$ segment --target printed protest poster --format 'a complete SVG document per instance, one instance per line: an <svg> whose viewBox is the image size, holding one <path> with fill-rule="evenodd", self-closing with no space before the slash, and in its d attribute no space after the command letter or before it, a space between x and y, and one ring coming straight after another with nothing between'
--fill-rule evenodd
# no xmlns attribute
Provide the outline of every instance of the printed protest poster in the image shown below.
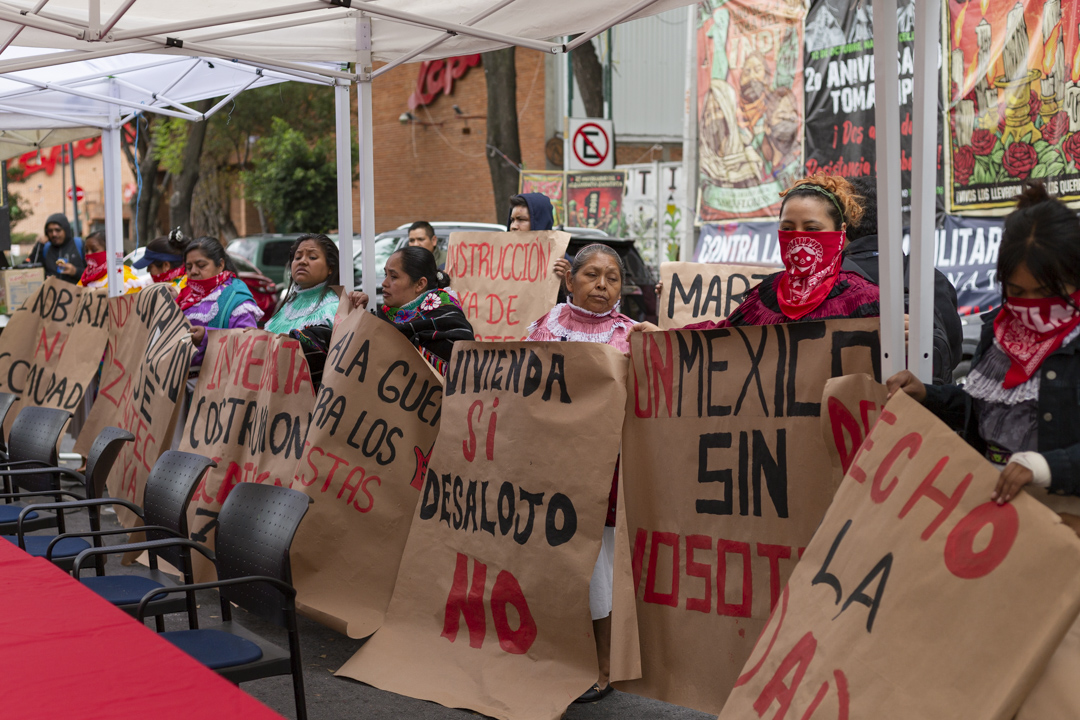
<svg viewBox="0 0 1080 720"><path fill-rule="evenodd" d="M778 237L779 223L774 222L754 222L711 224L702 226L695 252L694 261L701 263L732 263L782 267L782 261Z"/></svg>
<svg viewBox="0 0 1080 720"><path fill-rule="evenodd" d="M861 371L880 376L877 319L797 323L772 326L634 334L623 440L623 475L641 646L642 679L617 685L620 689L707 712L719 713L796 563L828 508L837 485L821 435L822 393L827 379Z"/></svg>
<svg viewBox="0 0 1080 720"><path fill-rule="evenodd" d="M976 314L986 312L1001 304L1002 291L996 280L998 253L1002 237L1003 221L999 219L991 219L945 216L942 229L937 230L935 248L935 267L946 275L957 291L958 307L961 314Z"/></svg>
<svg viewBox="0 0 1080 720"><path fill-rule="evenodd" d="M180 450L209 456L218 464L202 478L187 511L191 539L213 547L219 509L233 487L242 481L291 486L299 459L303 456L306 436L314 402L314 391L307 362L298 340L260 329L210 330L205 356L186 420ZM213 566L193 555L197 582L213 576Z"/></svg>
<svg viewBox="0 0 1080 720"><path fill-rule="evenodd" d="M661 268L662 291L659 302L659 327L664 330L680 328L692 324L705 321L718 321L727 317L743 300L748 292L765 278L777 272L776 267L697 263L662 263Z"/></svg>
<svg viewBox="0 0 1080 720"><path fill-rule="evenodd" d="M403 557L395 591L383 626L338 673L390 691L508 720L554 720L599 677L589 605L589 582L597 559L619 447L626 395L626 358L614 348L597 343L457 343L447 377L441 427Z"/></svg>
<svg viewBox="0 0 1080 720"><path fill-rule="evenodd" d="M22 406L34 406L60 408L75 412L82 403L87 388L97 372L108 341L108 299L106 290L79 287L55 278L51 278L12 315L0 338L0 391L13 393L20 396L9 412L5 424L7 433Z"/></svg>
<svg viewBox="0 0 1080 720"><path fill-rule="evenodd" d="M697 218L702 224L737 218L775 218L779 211L780 191L805 174L803 159L804 100L803 95L803 22L806 8L801 0L706 0L698 5L698 55L699 200Z"/></svg>
<svg viewBox="0 0 1080 720"><path fill-rule="evenodd" d="M123 444L108 482L109 495L142 505L145 482L157 458L171 446L175 425L184 396L190 361L195 349L189 338L191 326L175 301L173 288L165 284L155 284L135 294L110 298L108 341L97 397L79 436L75 451L85 456L104 427L113 426L129 431L135 436L135 442ZM116 510L122 523L129 527L138 519L119 505Z"/></svg>
<svg viewBox="0 0 1080 720"><path fill-rule="evenodd" d="M535 232L483 232L451 233L448 252L447 271L478 340L493 341L524 340L528 334L528 326L551 309L557 300L560 279L552 273L555 261L565 255L571 235L560 231Z"/></svg>
<svg viewBox="0 0 1080 720"><path fill-rule="evenodd" d="M519 193L540 193L546 196L552 203L554 214L554 226L565 225L564 191L565 177L563 171L521 171L519 182Z"/></svg>
<svg viewBox="0 0 1080 720"><path fill-rule="evenodd" d="M1080 540L1054 513L1024 494L1001 506L989 499L1000 473L957 435L911 398L900 392L890 400L855 457L832 504L793 574L720 716L720 720L758 719L763 716L950 719L958 717L1012 719L1080 610Z"/></svg>
<svg viewBox="0 0 1080 720"><path fill-rule="evenodd" d="M615 237L624 237L626 227L622 209L622 205L625 188L626 172L620 171L601 171L567 172L566 180L567 225L574 227L597 228Z"/></svg>
<svg viewBox="0 0 1080 720"><path fill-rule="evenodd" d="M1021 0L1017 2L974 3L952 0L947 3L945 72L949 82L947 123L946 212L975 215L992 209L1003 213L1011 208L1025 178L1044 180L1050 193L1068 202L1080 200L1080 37L1076 3L1055 0Z"/></svg>
<svg viewBox="0 0 1080 720"><path fill-rule="evenodd" d="M396 328L367 312L353 312L335 328L304 449L291 487L309 495L314 501L293 542L290 554L298 604L303 613L353 638L366 637L379 628L386 612L440 422L443 389L441 378Z"/></svg>

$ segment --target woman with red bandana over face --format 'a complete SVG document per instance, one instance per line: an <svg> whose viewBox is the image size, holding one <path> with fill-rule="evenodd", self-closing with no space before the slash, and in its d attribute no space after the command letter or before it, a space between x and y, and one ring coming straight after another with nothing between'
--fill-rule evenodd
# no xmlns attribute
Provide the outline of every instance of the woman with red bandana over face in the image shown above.
<svg viewBox="0 0 1080 720"><path fill-rule="evenodd" d="M925 385L907 370L887 380L890 395L901 389L963 434L964 438L1003 471L991 498L1001 504L1013 499L1022 488L1060 513L1064 522L1080 533L1080 360L1080 222L1074 212L1056 199L1051 199L1042 184L1029 182L1018 200L1017 209L1007 217L998 256L997 277L1003 291L1003 307L984 315L983 333L964 387Z"/></svg>
<svg viewBox="0 0 1080 720"><path fill-rule="evenodd" d="M817 173L794 183L792 187L782 193L779 240L784 270L765 278L726 319L716 322L709 321L690 325L685 329L712 329L721 327L778 324L800 321L879 317L879 288L858 274L840 269L848 224L857 225L863 216L862 199L844 177ZM657 331L658 327L650 323L639 323L632 331Z"/></svg>

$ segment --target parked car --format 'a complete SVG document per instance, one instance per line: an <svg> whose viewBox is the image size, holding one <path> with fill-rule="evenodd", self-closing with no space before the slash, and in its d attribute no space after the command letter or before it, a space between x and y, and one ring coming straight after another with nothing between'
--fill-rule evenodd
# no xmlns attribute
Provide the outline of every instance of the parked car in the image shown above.
<svg viewBox="0 0 1080 720"><path fill-rule="evenodd" d="M231 255L242 257L277 284L286 287L288 286L288 268L291 261L289 253L291 247L301 233L291 234L259 234L236 239L230 242L226 249Z"/></svg>
<svg viewBox="0 0 1080 720"><path fill-rule="evenodd" d="M238 271L238 277L245 282L254 297L255 301L264 314L260 323L260 327L270 318L278 303L278 289L276 283L245 258L229 252L230 256L236 265ZM124 265L132 266L142 257L145 251L145 247L141 247L124 257ZM149 269L137 269L132 267L133 272L140 278L150 279Z"/></svg>

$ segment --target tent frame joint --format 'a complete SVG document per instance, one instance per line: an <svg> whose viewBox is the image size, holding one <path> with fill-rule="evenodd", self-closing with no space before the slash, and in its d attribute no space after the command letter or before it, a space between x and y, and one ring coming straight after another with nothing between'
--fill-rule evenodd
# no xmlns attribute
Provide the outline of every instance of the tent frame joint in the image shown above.
<svg viewBox="0 0 1080 720"><path fill-rule="evenodd" d="M165 43L165 47L183 48L184 42L182 39L174 37L167 37Z"/></svg>

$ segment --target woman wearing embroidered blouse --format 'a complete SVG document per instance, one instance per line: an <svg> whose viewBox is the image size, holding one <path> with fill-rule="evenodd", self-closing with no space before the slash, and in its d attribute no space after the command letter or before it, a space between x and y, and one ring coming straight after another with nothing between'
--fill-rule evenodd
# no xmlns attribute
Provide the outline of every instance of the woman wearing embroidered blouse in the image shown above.
<svg viewBox="0 0 1080 720"><path fill-rule="evenodd" d="M197 349L190 364L193 370L200 367L207 347L208 330L256 327L262 313L245 283L236 276L236 268L218 240L212 237L202 237L194 240L186 246L184 253L187 281L177 298L177 302L192 325L192 341Z"/></svg>
<svg viewBox="0 0 1080 720"><path fill-rule="evenodd" d="M570 302L559 304L529 327L528 341L570 341L605 343L624 353L629 351L628 335L635 322L618 311L624 275L622 263L617 253L606 245L594 244L579 250L563 280ZM593 621L600 673L598 681L575 702L594 702L606 696L612 689L609 680L615 534L615 511L617 496L618 460L609 495L609 505L600 553L596 562L590 584L590 609Z"/></svg>
<svg viewBox="0 0 1080 720"><path fill-rule="evenodd" d="M86 268L77 284L82 287L97 288L108 287L108 283L106 263L106 240L104 231L97 231L88 235L85 240L86 260ZM135 274L129 266L122 265L124 294L132 294L141 290L144 284Z"/></svg>

